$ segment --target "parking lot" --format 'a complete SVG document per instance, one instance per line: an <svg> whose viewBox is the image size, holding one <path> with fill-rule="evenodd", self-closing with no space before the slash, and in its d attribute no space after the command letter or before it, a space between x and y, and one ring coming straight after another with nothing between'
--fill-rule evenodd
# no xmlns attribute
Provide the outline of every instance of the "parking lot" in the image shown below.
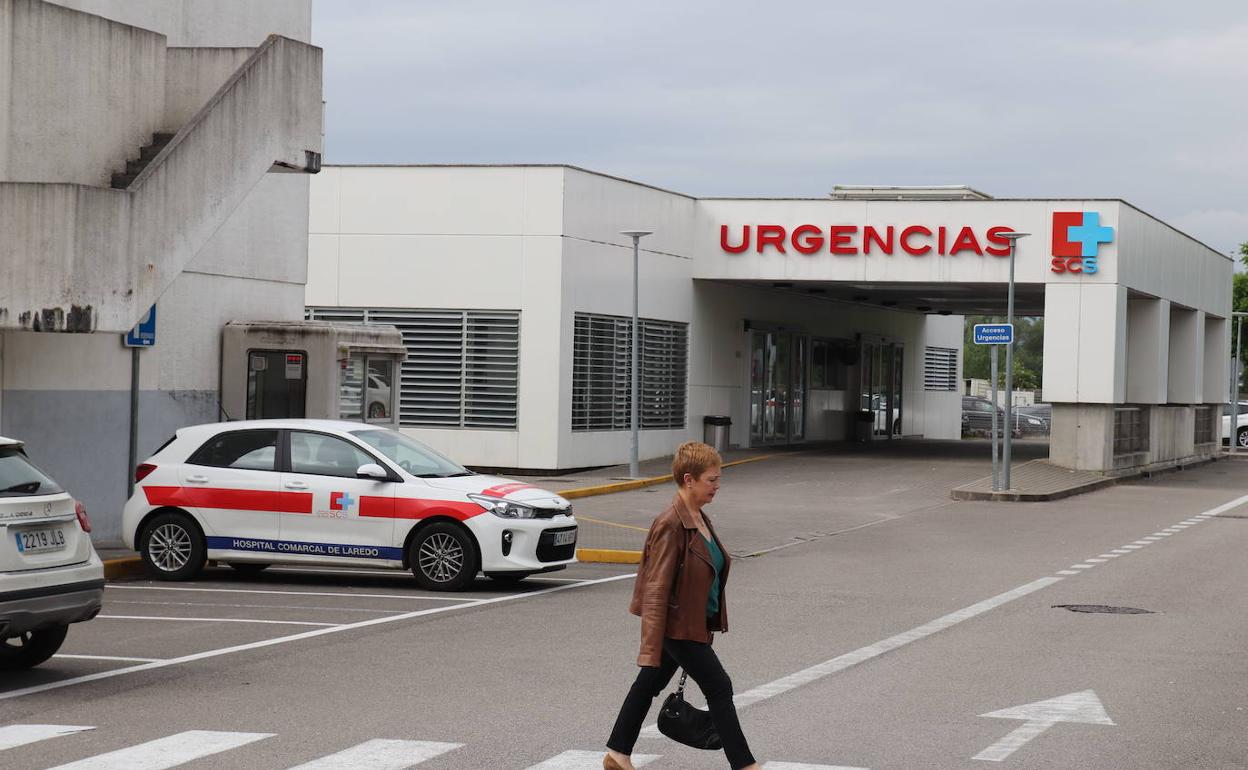
<svg viewBox="0 0 1248 770"><path fill-rule="evenodd" d="M67 642L48 664L30 671L9 673L0 684L0 701L95 680L120 676L331 634L469 609L529 600L546 594L631 576L630 570L597 565L577 565L571 569L529 579L518 585L502 585L480 577L471 590L459 593L438 593L419 590L408 571L274 566L257 575L244 575L224 566L207 568L201 578L184 584L142 579L109 582L102 613L89 623L72 625Z"/></svg>

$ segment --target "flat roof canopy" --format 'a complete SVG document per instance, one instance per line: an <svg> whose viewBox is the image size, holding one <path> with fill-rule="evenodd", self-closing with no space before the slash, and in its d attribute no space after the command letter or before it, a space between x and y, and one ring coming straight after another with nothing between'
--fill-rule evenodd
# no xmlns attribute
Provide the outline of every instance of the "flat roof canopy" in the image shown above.
<svg viewBox="0 0 1248 770"><path fill-rule="evenodd" d="M958 283L871 283L816 281L714 280L710 282L749 286L808 297L913 312L965 315L1007 315L1007 289L1005 284L997 283L962 284ZM1043 316L1045 301L1045 284L1017 283L1015 287L1015 316Z"/></svg>

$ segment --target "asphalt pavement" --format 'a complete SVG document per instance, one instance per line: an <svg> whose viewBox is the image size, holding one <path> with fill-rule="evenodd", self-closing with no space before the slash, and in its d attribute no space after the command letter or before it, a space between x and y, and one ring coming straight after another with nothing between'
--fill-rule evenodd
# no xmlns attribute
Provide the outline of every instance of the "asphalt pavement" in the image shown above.
<svg viewBox="0 0 1248 770"><path fill-rule="evenodd" d="M736 560L728 593L732 629L714 642L734 680L744 728L757 755L775 770L842 768L1248 768L1248 697L1244 693L1248 631L1248 463L1221 462L1051 503L952 502L951 482L980 472L969 460L910 456L902 452L831 472L826 457L798 456L732 468L710 512ZM626 565L580 565L510 587L481 580L470 593L452 595L423 592L403 573L277 569L250 578L221 567L185 585L139 581L109 584L103 617L74 627L62 654L39 669L0 681L0 766L7 768L375 768L561 770L600 767L601 746L635 670L638 622L625 612L634 573ZM672 490L658 488L581 501L580 513L647 523ZM724 757L644 734L636 748L657 768L724 768ZM1075 612L1060 605L1137 609L1147 612Z"/></svg>

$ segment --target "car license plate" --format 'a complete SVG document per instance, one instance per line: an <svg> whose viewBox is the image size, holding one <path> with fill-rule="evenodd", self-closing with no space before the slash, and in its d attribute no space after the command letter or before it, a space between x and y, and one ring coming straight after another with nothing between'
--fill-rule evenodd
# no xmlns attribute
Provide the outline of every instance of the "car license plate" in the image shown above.
<svg viewBox="0 0 1248 770"><path fill-rule="evenodd" d="M21 532L16 532L15 535L18 551L22 553L34 553L61 550L65 547L67 542L63 529L58 527Z"/></svg>
<svg viewBox="0 0 1248 770"><path fill-rule="evenodd" d="M575 543L577 538L577 530L570 530L572 531L559 532L553 533L553 546L562 546Z"/></svg>

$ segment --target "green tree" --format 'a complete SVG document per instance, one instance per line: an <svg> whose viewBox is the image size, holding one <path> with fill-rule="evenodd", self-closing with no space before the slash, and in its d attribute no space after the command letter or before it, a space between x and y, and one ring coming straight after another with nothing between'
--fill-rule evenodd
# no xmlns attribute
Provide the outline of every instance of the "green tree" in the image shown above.
<svg viewBox="0 0 1248 770"><path fill-rule="evenodd" d="M1232 290L1232 309L1236 312L1248 312L1248 272L1238 272L1233 275ZM1238 249L1241 263L1248 268L1248 241L1240 244ZM1237 319L1232 319L1232 339L1231 344L1232 356L1236 348L1239 323ZM1248 341L1245 342L1240 352L1243 365L1248 369Z"/></svg>
<svg viewBox="0 0 1248 770"><path fill-rule="evenodd" d="M1015 318L1014 388L1025 390L1037 389L1041 387L1043 367L1043 318L1033 317ZM968 316L965 323L964 340L964 378L990 379L990 346L973 344L973 325L979 323L1001 323L1001 319L988 316ZM1003 349L999 354L998 385L1004 388L1005 372L1005 358Z"/></svg>

